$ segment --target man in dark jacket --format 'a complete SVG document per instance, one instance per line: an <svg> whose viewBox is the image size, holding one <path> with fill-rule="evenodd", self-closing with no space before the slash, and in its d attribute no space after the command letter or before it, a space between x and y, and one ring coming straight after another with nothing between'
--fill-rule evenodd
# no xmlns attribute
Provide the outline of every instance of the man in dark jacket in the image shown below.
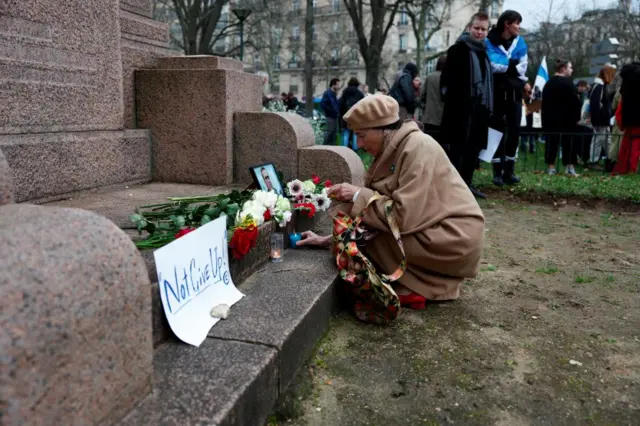
<svg viewBox="0 0 640 426"><path fill-rule="evenodd" d="M542 126L547 139L545 146L545 161L548 166L547 174L552 175L556 174L555 164L559 146L562 146L562 160L568 176L577 176L575 169L578 154L581 150L579 139L574 137L581 114L581 104L578 92L571 79L573 70L570 61L558 60L556 64L556 73L545 85L543 90L541 111L542 115Z"/></svg>
<svg viewBox="0 0 640 426"><path fill-rule="evenodd" d="M339 100L340 119L352 107L366 96L359 89L360 83L356 77L351 77L347 84L347 88L345 88ZM347 126L341 123L342 131L342 139L344 147L351 147L354 151L358 150L356 137L353 131L347 128Z"/></svg>
<svg viewBox="0 0 640 426"><path fill-rule="evenodd" d="M494 79L494 101L493 120L497 130L505 133L493 159L494 178L493 183L498 186L520 182L514 172L515 164L515 157L518 145L522 108L522 94L524 85L527 80L525 75L528 65L527 46L523 38L519 36L520 26L523 17L516 11L507 10L499 18L496 26L490 31L486 40L487 53L491 62Z"/></svg>
<svg viewBox="0 0 640 426"><path fill-rule="evenodd" d="M469 28L447 52L447 61L441 77L441 86L444 102L442 125L444 139L449 146L449 158L473 194L479 198L487 198L484 194L472 186L473 177L479 152L487 147L489 120L493 104L492 76L491 65L487 56L484 40L487 34L490 18L482 11L473 16Z"/></svg>
<svg viewBox="0 0 640 426"><path fill-rule="evenodd" d="M326 125L327 127L324 144L327 145L335 145L336 143L338 131L339 105L337 97L337 93L340 87L340 80L337 78L333 78L330 82L330 86L324 93L321 100L320 106L324 113L326 118Z"/></svg>
<svg viewBox="0 0 640 426"><path fill-rule="evenodd" d="M412 117L418 104L418 100L416 94L413 84L413 80L418 76L418 67L413 63L408 63L405 66L399 77L393 85L389 93L389 96L393 97L398 103L400 107L400 116L401 120L408 119Z"/></svg>

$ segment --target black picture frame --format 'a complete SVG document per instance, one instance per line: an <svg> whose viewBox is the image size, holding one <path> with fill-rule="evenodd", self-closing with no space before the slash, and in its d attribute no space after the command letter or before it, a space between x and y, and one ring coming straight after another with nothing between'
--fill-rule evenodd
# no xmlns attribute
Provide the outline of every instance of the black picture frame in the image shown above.
<svg viewBox="0 0 640 426"><path fill-rule="evenodd" d="M280 195L284 195L283 185L278 176L278 172L273 163L266 163L249 167L249 173L251 174L255 187L263 191L274 191Z"/></svg>

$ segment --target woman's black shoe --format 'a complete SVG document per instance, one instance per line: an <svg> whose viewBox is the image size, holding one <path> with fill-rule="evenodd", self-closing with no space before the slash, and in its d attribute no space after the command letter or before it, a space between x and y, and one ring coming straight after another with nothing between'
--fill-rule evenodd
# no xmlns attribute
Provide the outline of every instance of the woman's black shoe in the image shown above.
<svg viewBox="0 0 640 426"><path fill-rule="evenodd" d="M485 194L480 191L476 188L472 186L469 186L469 188L472 193L476 198L485 199L487 198Z"/></svg>

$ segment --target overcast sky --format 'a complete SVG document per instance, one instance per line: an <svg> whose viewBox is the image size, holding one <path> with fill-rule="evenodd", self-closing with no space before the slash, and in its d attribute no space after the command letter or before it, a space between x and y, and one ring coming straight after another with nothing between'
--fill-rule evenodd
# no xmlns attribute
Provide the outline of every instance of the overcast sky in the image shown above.
<svg viewBox="0 0 640 426"><path fill-rule="evenodd" d="M504 0L503 10L512 9L519 11L523 17L522 28L531 29L536 28L539 22L547 19L550 4L553 4L552 13L552 21L560 21L565 14L574 17L579 16L581 9L605 8L609 5L617 3L611 0L544 0Z"/></svg>

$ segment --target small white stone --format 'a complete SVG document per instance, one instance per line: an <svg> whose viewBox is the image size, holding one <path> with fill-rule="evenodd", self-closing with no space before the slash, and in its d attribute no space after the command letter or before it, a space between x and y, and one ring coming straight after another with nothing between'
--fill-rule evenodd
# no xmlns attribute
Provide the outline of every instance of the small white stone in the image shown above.
<svg viewBox="0 0 640 426"><path fill-rule="evenodd" d="M596 402L601 403L601 400L599 399L596 400L598 401Z"/></svg>
<svg viewBox="0 0 640 426"><path fill-rule="evenodd" d="M230 309L229 305L224 304L220 304L213 307L210 312L211 317L216 318L227 319L229 314Z"/></svg>
<svg viewBox="0 0 640 426"><path fill-rule="evenodd" d="M320 406L319 408L318 406L316 409L317 412L320 412L321 410Z"/></svg>
<svg viewBox="0 0 640 426"><path fill-rule="evenodd" d="M581 362L574 360L569 360L569 364L571 365L582 366L583 364Z"/></svg>
<svg viewBox="0 0 640 426"><path fill-rule="evenodd" d="M436 407L435 409L437 412L441 412L441 408L440 407Z"/></svg>
<svg viewBox="0 0 640 426"><path fill-rule="evenodd" d="M539 319L538 318L537 316L532 316L531 318L535 320Z"/></svg>

